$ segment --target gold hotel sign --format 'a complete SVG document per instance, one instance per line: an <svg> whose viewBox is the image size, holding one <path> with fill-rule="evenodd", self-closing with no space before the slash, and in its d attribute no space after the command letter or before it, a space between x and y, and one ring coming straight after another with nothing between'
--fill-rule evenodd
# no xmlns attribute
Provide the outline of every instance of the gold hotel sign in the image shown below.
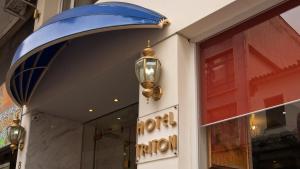
<svg viewBox="0 0 300 169"><path fill-rule="evenodd" d="M141 163L145 162L150 161L177 156L178 144L178 107L174 106L165 110L140 118L137 123L137 136L136 155L137 163Z"/></svg>

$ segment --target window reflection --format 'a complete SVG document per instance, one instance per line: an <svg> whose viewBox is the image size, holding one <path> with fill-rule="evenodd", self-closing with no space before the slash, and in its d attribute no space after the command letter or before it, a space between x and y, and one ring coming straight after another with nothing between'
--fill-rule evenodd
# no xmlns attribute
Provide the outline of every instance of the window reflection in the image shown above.
<svg viewBox="0 0 300 169"><path fill-rule="evenodd" d="M207 124L243 114L260 110L300 99L300 91L298 87L300 84L300 21L298 17L300 13L300 7L298 7L274 17L266 21L240 32L236 32L228 37L217 41L204 42L200 44L200 48L202 75L202 89L201 93L202 97L203 112L202 117L202 124ZM282 99L269 99L279 95ZM285 123L281 120L280 124Z"/></svg>
<svg viewBox="0 0 300 169"><path fill-rule="evenodd" d="M246 123L245 119L241 119L237 120L233 120L215 125L210 128L210 138L211 166L214 168L239 168L237 169L247 168L248 164L248 139Z"/></svg>
<svg viewBox="0 0 300 169"><path fill-rule="evenodd" d="M300 102L284 106L284 112L281 106L280 109L276 108L271 109L237 119L228 121L209 127L209 145L210 149L209 154L210 164L211 168L221 169L225 168L248 169L296 169L300 168ZM273 127L269 127L269 121L282 121L282 117L286 123L280 123L280 126ZM282 114L279 116L268 116L268 113L280 113Z"/></svg>

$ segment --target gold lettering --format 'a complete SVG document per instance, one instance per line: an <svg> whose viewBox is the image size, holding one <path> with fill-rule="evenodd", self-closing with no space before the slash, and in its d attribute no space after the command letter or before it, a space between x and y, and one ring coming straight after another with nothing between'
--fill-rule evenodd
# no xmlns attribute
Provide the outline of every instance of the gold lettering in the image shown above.
<svg viewBox="0 0 300 169"><path fill-rule="evenodd" d="M165 114L162 119L163 125L166 127L168 127L168 119L169 121L168 117L169 118L168 114Z"/></svg>
<svg viewBox="0 0 300 169"><path fill-rule="evenodd" d="M163 138L159 140L158 143L158 148L161 153L166 153L168 151L169 147L169 143L167 139Z"/></svg>
<svg viewBox="0 0 300 169"><path fill-rule="evenodd" d="M169 146L172 151L175 150L177 150L177 135L172 135L174 136L169 136L169 142L170 146Z"/></svg>
<svg viewBox="0 0 300 169"><path fill-rule="evenodd" d="M137 124L137 135L144 135L144 127L145 125L143 121L139 122Z"/></svg>
<svg viewBox="0 0 300 169"><path fill-rule="evenodd" d="M137 144L136 147L136 156L138 160L141 156L144 156L144 158L147 154L151 155L159 153L158 152L162 153L166 153L168 150L175 151L177 150L177 139L178 139L177 135L171 135L173 136L169 136L168 139L164 138L162 138L158 140L154 139L154 140L148 142L148 145L142 144Z"/></svg>
<svg viewBox="0 0 300 169"><path fill-rule="evenodd" d="M148 146L143 144L142 146L143 146L142 152L143 151L142 155L145 156L147 153L148 155Z"/></svg>
<svg viewBox="0 0 300 169"><path fill-rule="evenodd" d="M152 133L155 128L156 124L155 120L151 119L147 119L145 123L145 125L147 132L151 133L151 131Z"/></svg>
<svg viewBox="0 0 300 169"><path fill-rule="evenodd" d="M149 141L148 148L148 154L151 154L152 156L152 141Z"/></svg>
<svg viewBox="0 0 300 169"><path fill-rule="evenodd" d="M143 154L143 144L140 144L139 147L140 152L140 156L144 155Z"/></svg>
<svg viewBox="0 0 300 169"><path fill-rule="evenodd" d="M169 112L169 124L174 127L176 126L176 123L174 119L174 115L173 112Z"/></svg>
<svg viewBox="0 0 300 169"><path fill-rule="evenodd" d="M142 154L143 150L143 145L142 144L138 144L137 146L136 144L136 154L137 158L140 158Z"/></svg>
<svg viewBox="0 0 300 169"><path fill-rule="evenodd" d="M178 139L177 135L171 135L167 137L159 139L159 140L155 139L150 141L146 144L137 144L136 147L136 158L139 159L143 156L151 155L161 153L165 153L169 151L177 151L178 147ZM152 118L149 118L144 121L138 121L137 124L137 129L136 131L138 136L146 134L145 133L145 129L147 133L151 133L156 130L161 130L162 127L176 127L177 123L173 112L169 112L160 116L160 115L156 116Z"/></svg>
<svg viewBox="0 0 300 169"><path fill-rule="evenodd" d="M161 118L162 120L161 116L157 116L155 117L156 121L156 127L159 131L160 130L161 122Z"/></svg>
<svg viewBox="0 0 300 169"><path fill-rule="evenodd" d="M152 140L152 149L153 153L157 154L158 147L157 144L158 144L158 140Z"/></svg>

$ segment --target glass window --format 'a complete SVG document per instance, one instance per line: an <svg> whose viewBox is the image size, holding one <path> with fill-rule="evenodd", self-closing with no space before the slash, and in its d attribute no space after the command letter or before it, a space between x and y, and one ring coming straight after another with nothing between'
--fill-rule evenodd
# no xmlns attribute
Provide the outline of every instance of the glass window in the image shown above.
<svg viewBox="0 0 300 169"><path fill-rule="evenodd" d="M244 117L224 122L210 126L208 132L209 155L210 163L210 169L288 169L300 169L300 102L289 105L286 105L284 111L280 106L280 109L274 108ZM280 113L286 123L285 125L277 125L276 128L270 126L269 121L273 121L274 117L267 114L276 113L275 118Z"/></svg>
<svg viewBox="0 0 300 169"><path fill-rule="evenodd" d="M211 166L216 168L225 167L241 169L246 169L249 164L248 159L248 153L249 149L248 144L248 137L246 123L245 119L240 119L236 120L233 120L214 125L215 126L210 127L209 133L210 153Z"/></svg>
<svg viewBox="0 0 300 169"><path fill-rule="evenodd" d="M257 112L264 109L295 101L300 99L300 92L299 88L300 84L300 22L299 18L300 14L300 7L298 6L280 14L275 10L273 16L263 22L254 20L250 22L252 26L248 26L245 30L245 24L200 44L201 85L202 109L202 124L205 125L246 114L252 112ZM273 109L273 113L266 112L270 118L267 124L269 128L285 126L286 122L281 113L277 113ZM277 112L282 112L285 107L279 107Z"/></svg>
<svg viewBox="0 0 300 169"><path fill-rule="evenodd" d="M200 44L200 59L201 105L201 125L207 126L208 160L210 169L300 169L300 43L300 3L295 1L288 2L271 10L264 14L242 24Z"/></svg>

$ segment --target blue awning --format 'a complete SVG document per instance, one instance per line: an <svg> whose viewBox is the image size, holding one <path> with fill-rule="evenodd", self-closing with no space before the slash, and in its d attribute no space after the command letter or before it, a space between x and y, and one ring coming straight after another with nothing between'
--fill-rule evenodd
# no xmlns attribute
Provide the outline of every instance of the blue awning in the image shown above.
<svg viewBox="0 0 300 169"><path fill-rule="evenodd" d="M20 105L28 103L35 89L53 60L70 40L75 38L95 33L107 31L138 28L162 28L167 22L167 18L151 10L135 5L126 3L114 2L107 2L73 8L53 17L46 23L23 41L18 48L14 56L11 67L8 73L6 83L7 91L15 102Z"/></svg>

